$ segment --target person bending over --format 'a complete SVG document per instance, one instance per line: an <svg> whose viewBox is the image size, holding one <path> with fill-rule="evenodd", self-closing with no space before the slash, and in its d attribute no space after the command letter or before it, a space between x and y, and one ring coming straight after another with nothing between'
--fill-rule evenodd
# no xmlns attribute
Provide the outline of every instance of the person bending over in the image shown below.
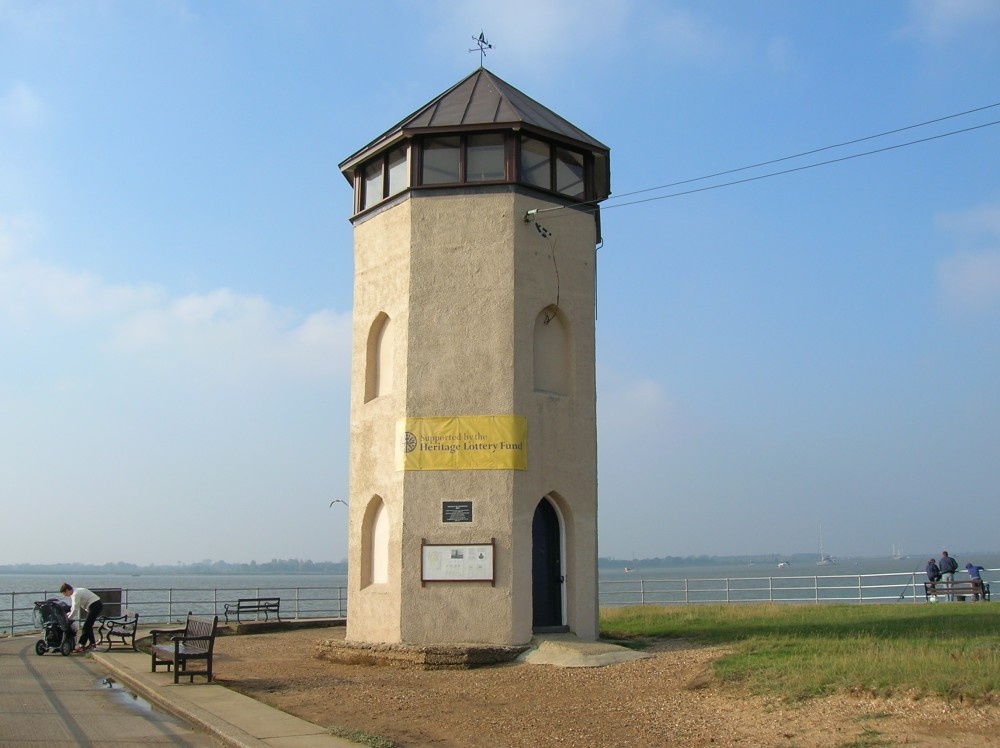
<svg viewBox="0 0 1000 748"><path fill-rule="evenodd" d="M967 563L965 567L970 576L970 580L973 582L974 596L974 601L980 600L980 593L974 590L983 590L983 599L985 599L985 584L981 576L981 572L985 570L984 567L971 563Z"/></svg>
<svg viewBox="0 0 1000 748"><path fill-rule="evenodd" d="M80 616L82 610L87 612L82 627L82 631L76 651L80 652L92 649L96 643L93 630L94 623L102 611L103 604L99 596L88 589L82 587L74 589L69 583L63 583L60 587L60 591L63 595L71 598L71 607L68 617L71 621Z"/></svg>

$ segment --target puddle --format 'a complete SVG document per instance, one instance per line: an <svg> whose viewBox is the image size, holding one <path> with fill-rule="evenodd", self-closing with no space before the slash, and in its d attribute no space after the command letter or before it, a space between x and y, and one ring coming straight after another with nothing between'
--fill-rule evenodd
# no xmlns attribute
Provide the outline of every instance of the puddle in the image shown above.
<svg viewBox="0 0 1000 748"><path fill-rule="evenodd" d="M137 694L129 690L111 676L98 678L95 682L95 688L109 692L110 697L117 703L145 714L151 714L155 712L162 713L155 709L152 704Z"/></svg>
<svg viewBox="0 0 1000 748"><path fill-rule="evenodd" d="M104 676L93 681L94 690L106 692L109 701L134 717L144 719L158 735L173 736L172 743L194 746L216 746L215 742L207 737L202 737L195 727L176 716L155 706L134 692L111 676Z"/></svg>

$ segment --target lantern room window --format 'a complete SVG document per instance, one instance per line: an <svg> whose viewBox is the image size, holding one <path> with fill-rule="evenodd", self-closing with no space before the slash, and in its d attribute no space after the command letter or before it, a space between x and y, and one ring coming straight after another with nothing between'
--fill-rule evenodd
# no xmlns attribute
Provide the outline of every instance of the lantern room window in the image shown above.
<svg viewBox="0 0 1000 748"><path fill-rule="evenodd" d="M500 133L468 135L466 152L467 156L467 182L496 181L501 181L505 179L505 156L504 135Z"/></svg>
<svg viewBox="0 0 1000 748"><path fill-rule="evenodd" d="M428 138L423 141L422 154L423 158L421 183L425 185L457 183L461 181L460 175L461 155L461 137L446 137Z"/></svg>
<svg viewBox="0 0 1000 748"><path fill-rule="evenodd" d="M388 187L387 196L391 196L403 191L409 185L406 148L401 148L390 152L387 161Z"/></svg>
<svg viewBox="0 0 1000 748"><path fill-rule="evenodd" d="M584 161L583 154L563 148L556 148L555 171L555 191L572 197L583 198L585 194L584 169Z"/></svg>
<svg viewBox="0 0 1000 748"><path fill-rule="evenodd" d="M358 184L358 210L363 211L410 188L412 179L414 188L469 184L518 183L579 200L592 199L602 189L594 184L594 160L584 152L555 142L521 133L481 131L454 135L424 135L415 137L405 145L381 153L360 168Z"/></svg>
<svg viewBox="0 0 1000 748"><path fill-rule="evenodd" d="M545 189L551 189L551 147L547 142L525 137L521 141L521 153L520 166L521 181L527 184Z"/></svg>
<svg viewBox="0 0 1000 748"><path fill-rule="evenodd" d="M526 184L576 198L585 199L587 194L586 184L586 160L582 152L555 145L547 141L525 136L521 138L520 161L520 181Z"/></svg>
<svg viewBox="0 0 1000 748"><path fill-rule="evenodd" d="M361 210L371 207L381 201L404 190L408 186L407 151L405 146L387 152L365 165L362 171L361 190L359 205Z"/></svg>
<svg viewBox="0 0 1000 748"><path fill-rule="evenodd" d="M379 160L369 164L363 169L363 200L362 208L366 208L383 199L383 163L381 158Z"/></svg>

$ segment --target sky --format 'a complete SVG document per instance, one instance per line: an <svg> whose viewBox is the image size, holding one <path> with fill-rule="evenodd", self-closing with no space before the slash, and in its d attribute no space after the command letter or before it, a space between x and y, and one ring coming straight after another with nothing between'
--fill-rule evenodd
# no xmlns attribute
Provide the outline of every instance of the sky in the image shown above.
<svg viewBox="0 0 1000 748"><path fill-rule="evenodd" d="M819 552L848 556L1000 550L1000 124L1000 5L992 0L784 1L509 0L503 3L444 0L341 2L322 0L0 0L0 564L65 562L161 564L294 558L339 562L347 553L347 495L352 268L351 190L337 168L342 160L479 67L472 36L488 37L486 68L611 147L612 194L602 212L604 242L598 251L599 554L616 558ZM765 175L891 147L887 151L769 177ZM204 526L178 532L171 516L204 519ZM816 153L707 179L703 177L812 151Z"/></svg>

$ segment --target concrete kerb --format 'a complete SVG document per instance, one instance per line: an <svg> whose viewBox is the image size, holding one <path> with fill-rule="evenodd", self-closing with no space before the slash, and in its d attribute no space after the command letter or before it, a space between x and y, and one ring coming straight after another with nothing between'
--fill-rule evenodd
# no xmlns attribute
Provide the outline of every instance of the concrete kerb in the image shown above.
<svg viewBox="0 0 1000 748"><path fill-rule="evenodd" d="M275 746L356 748L356 744L333 735L323 728L274 708L215 683L204 683L204 676L196 676L194 684L185 682L174 684L172 674L164 672L151 673L149 653L124 650L101 651L95 649L90 655L111 673L120 684L157 707L204 731L227 746L242 747Z"/></svg>
<svg viewBox="0 0 1000 748"><path fill-rule="evenodd" d="M120 650L108 652L94 650L90 655L110 672L122 685L161 709L197 727L226 745L238 748L260 746L306 748L325 746L348 748L358 745L333 735L321 727L276 709L215 683L204 683L204 676L196 676L195 682L174 684L172 674L164 672L151 673L149 653ZM600 667L652 656L607 642L581 642L572 635L540 635L517 659L528 664L564 667Z"/></svg>
<svg viewBox="0 0 1000 748"><path fill-rule="evenodd" d="M267 746L264 742L248 734L200 707L182 692L181 688L190 684L173 684L171 675L164 673L154 680L153 673L142 673L140 669L149 670L149 656L143 653L105 652L94 651L90 655L110 672L121 685L161 709L195 726L218 739L225 745L238 748L242 746ZM206 689L225 689L217 684L196 684L190 687L203 694Z"/></svg>

